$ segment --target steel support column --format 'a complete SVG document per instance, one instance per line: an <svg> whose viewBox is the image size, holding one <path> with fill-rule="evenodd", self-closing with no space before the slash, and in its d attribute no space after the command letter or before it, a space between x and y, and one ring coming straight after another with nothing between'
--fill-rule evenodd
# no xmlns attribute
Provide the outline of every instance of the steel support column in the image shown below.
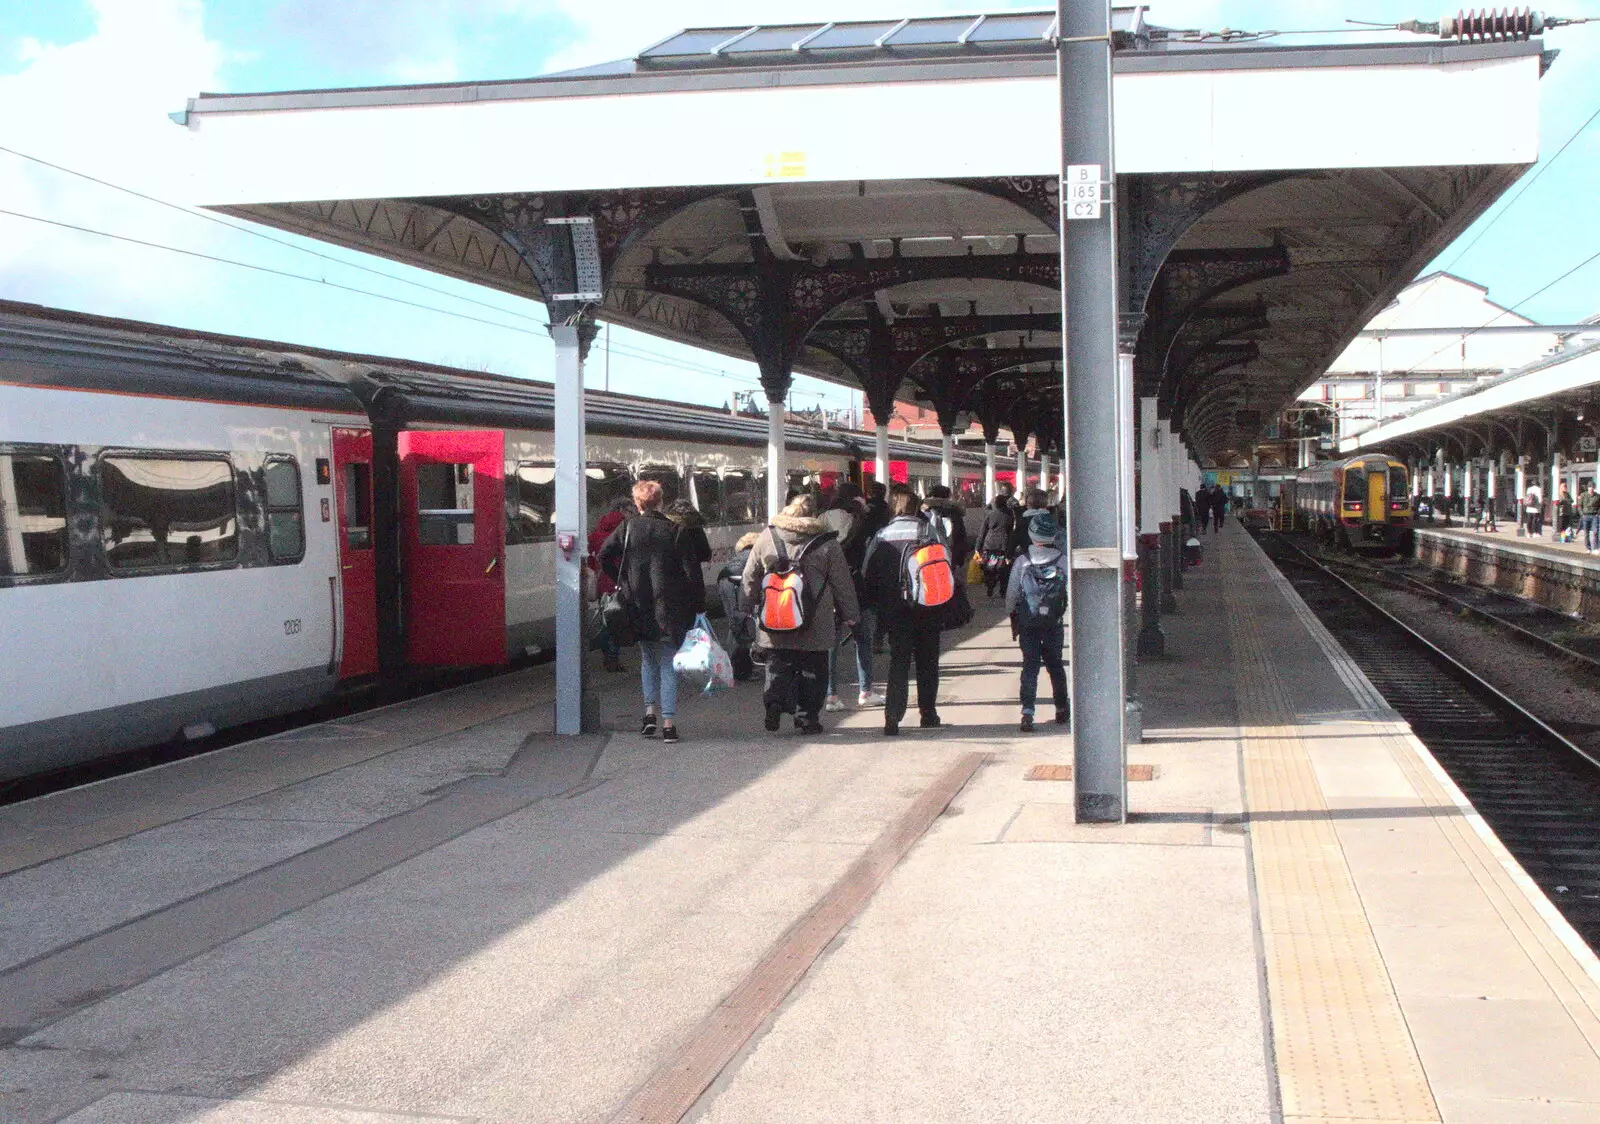
<svg viewBox="0 0 1600 1124"><path fill-rule="evenodd" d="M940 483L948 488L953 486L953 435L949 433L941 433Z"/></svg>
<svg viewBox="0 0 1600 1124"><path fill-rule="evenodd" d="M886 422L879 422L875 428L875 480L887 489L890 484L890 477L888 443L888 430Z"/></svg>
<svg viewBox="0 0 1600 1124"><path fill-rule="evenodd" d="M780 513L783 507L787 491L786 447L785 436L785 403L783 399L769 400L768 406L767 481L767 521L771 520Z"/></svg>
<svg viewBox="0 0 1600 1124"><path fill-rule="evenodd" d="M1025 440L1018 443L1016 459L1016 481L1014 495L1019 503L1024 502L1026 497L1028 464Z"/></svg>
<svg viewBox="0 0 1600 1124"><path fill-rule="evenodd" d="M1061 237L1065 373L1063 391L1068 490L1067 540L1070 553L1071 688L1077 817L1079 821L1124 822L1126 815L1126 698L1123 600L1125 579L1122 507L1132 481L1124 480L1119 438L1123 420L1119 395L1131 378L1131 362L1119 363L1115 201L1102 203L1100 218L1063 221ZM1058 66L1063 165L1097 165L1106 179L1113 177L1110 8L1104 0L1058 0Z"/></svg>
<svg viewBox="0 0 1600 1124"><path fill-rule="evenodd" d="M1046 493L1046 502L1049 502L1049 480L1052 468L1050 455L1042 451L1039 456L1039 489Z"/></svg>
<svg viewBox="0 0 1600 1124"><path fill-rule="evenodd" d="M984 445L984 492L986 504L992 504L996 496L996 450L994 442L986 441Z"/></svg>
<svg viewBox="0 0 1600 1124"><path fill-rule="evenodd" d="M555 345L555 384L554 425L556 566L556 734L573 736L584 731L584 668L587 645L584 633L583 572L587 554L586 435L580 330L576 323L553 322L549 330Z"/></svg>
<svg viewBox="0 0 1600 1124"><path fill-rule="evenodd" d="M1163 656L1165 652L1165 639L1159 620L1162 591L1165 585L1163 570L1166 554L1161 536L1164 505L1162 495L1165 484L1165 450L1160 444L1161 424L1157 416L1157 399L1150 395L1139 400L1140 469L1139 476L1139 523L1141 594L1140 629L1137 640L1137 654L1141 660Z"/></svg>

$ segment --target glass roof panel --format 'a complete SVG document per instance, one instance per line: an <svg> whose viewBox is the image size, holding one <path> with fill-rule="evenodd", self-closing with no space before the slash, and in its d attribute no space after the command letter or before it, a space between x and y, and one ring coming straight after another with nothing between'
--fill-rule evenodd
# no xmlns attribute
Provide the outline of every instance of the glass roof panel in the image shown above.
<svg viewBox="0 0 1600 1124"><path fill-rule="evenodd" d="M872 48L877 39L894 28L900 20L838 24L806 44L805 50L822 50L846 48Z"/></svg>
<svg viewBox="0 0 1600 1124"><path fill-rule="evenodd" d="M697 29L686 30L648 49L637 57L644 58L657 58L707 54L719 44L747 29L748 25L744 28Z"/></svg>
<svg viewBox="0 0 1600 1124"><path fill-rule="evenodd" d="M786 51L792 49L794 44L822 27L820 23L803 25L790 25L762 27L729 47L725 53L730 54L750 52Z"/></svg>
<svg viewBox="0 0 1600 1124"><path fill-rule="evenodd" d="M949 18L914 19L891 38L885 46L889 48L933 44L954 44L965 30L972 25L976 16Z"/></svg>
<svg viewBox="0 0 1600 1124"><path fill-rule="evenodd" d="M1014 41L1040 41L1054 20L1053 13L1040 12L997 15L990 15L968 38L968 43L992 43Z"/></svg>

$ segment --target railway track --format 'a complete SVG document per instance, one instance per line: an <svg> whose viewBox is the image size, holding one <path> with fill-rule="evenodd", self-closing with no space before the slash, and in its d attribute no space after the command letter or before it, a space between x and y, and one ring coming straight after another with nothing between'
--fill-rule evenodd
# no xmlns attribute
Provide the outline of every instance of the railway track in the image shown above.
<svg viewBox="0 0 1600 1124"><path fill-rule="evenodd" d="M1433 754L1512 853L1592 948L1600 948L1600 761L1377 604L1350 581L1278 533L1263 532L1258 541L1316 615Z"/></svg>

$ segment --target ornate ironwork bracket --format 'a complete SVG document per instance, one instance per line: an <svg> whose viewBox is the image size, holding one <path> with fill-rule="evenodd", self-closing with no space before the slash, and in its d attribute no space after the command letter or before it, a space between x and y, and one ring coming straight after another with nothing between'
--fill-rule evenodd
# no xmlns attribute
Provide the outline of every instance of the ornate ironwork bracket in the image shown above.
<svg viewBox="0 0 1600 1124"><path fill-rule="evenodd" d="M1060 348L1021 348L965 349L940 348L922 357L910 368L909 377L920 389L923 397L933 405L943 434L954 434L958 426L958 417L967 408L967 401L974 389L986 380L1002 372L1033 364L1061 361Z"/></svg>
<svg viewBox="0 0 1600 1124"><path fill-rule="evenodd" d="M1172 252L1162 267L1149 298L1147 318L1142 329L1135 360L1135 372L1139 396L1161 396L1168 374L1167 360L1178 333L1197 311L1220 295L1244 285L1282 275L1290 270L1289 252L1281 246L1257 249L1184 250Z"/></svg>

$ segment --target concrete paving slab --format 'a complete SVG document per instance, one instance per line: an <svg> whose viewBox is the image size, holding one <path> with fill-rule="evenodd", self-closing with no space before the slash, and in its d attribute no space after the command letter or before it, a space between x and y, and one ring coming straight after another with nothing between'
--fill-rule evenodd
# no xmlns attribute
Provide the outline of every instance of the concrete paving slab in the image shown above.
<svg viewBox="0 0 1600 1124"><path fill-rule="evenodd" d="M116 1093L66 1118L61 1124L178 1124L179 1120L187 1124L396 1124L407 1121L473 1121L471 1117L408 1113L394 1114L332 1106L297 1104L282 1101L230 1100L142 1093Z"/></svg>
<svg viewBox="0 0 1600 1124"><path fill-rule="evenodd" d="M1600 1070L1592 1050L1573 1025L1561 1004L1553 1000L1427 998L1418 996L1407 1003L1407 1019L1437 1095L1510 1100L1552 1099L1557 1101L1600 1102Z"/></svg>
<svg viewBox="0 0 1600 1124"><path fill-rule="evenodd" d="M1511 1100L1442 1095L1439 1101L1445 1124L1591 1124L1600 1118L1600 1101L1564 1102L1547 1099Z"/></svg>

